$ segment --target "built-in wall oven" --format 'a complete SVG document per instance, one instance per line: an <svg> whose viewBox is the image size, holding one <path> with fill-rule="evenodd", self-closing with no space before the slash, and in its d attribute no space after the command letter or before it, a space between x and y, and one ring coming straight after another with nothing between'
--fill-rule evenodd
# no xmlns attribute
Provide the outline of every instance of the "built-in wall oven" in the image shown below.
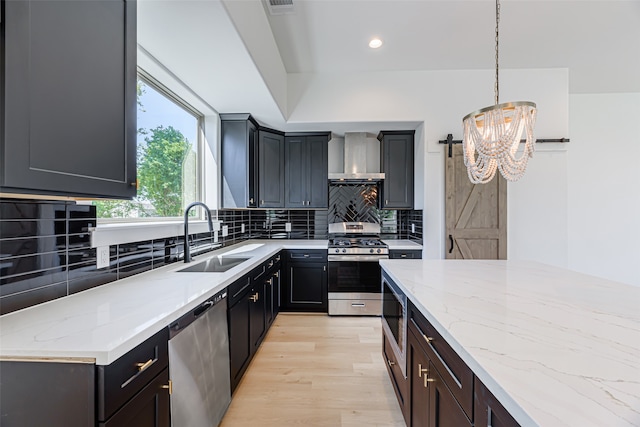
<svg viewBox="0 0 640 427"><path fill-rule="evenodd" d="M328 252L328 287L329 315L367 315L380 316L382 312L382 307L380 281L381 280L379 260L388 258L388 248L379 238L380 225L372 223L338 223L329 225L329 232L331 236Z"/></svg>
<svg viewBox="0 0 640 427"><path fill-rule="evenodd" d="M407 303L406 296L402 291L387 275L382 273L382 321L383 331L392 349L404 376L406 377L406 350L407 316Z"/></svg>

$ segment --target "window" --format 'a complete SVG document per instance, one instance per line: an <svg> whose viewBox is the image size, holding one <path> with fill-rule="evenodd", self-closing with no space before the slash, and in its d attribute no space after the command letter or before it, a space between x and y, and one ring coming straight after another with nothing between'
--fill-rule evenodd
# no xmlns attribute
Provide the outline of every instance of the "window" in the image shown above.
<svg viewBox="0 0 640 427"><path fill-rule="evenodd" d="M138 187L137 197L132 201L110 200L98 200L93 202L97 207L97 217L103 219L136 218L181 217L185 207L190 203L199 199L199 165L202 115L182 101L151 78L140 74L137 83L137 100L138 104L137 121L137 165Z"/></svg>

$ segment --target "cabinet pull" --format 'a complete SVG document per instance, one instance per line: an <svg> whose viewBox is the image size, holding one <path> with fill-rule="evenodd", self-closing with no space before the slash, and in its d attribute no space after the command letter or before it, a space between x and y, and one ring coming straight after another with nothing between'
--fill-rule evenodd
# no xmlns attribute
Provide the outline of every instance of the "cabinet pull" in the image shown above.
<svg viewBox="0 0 640 427"><path fill-rule="evenodd" d="M392 360L387 359L388 366L391 367L395 365L395 362L391 361Z"/></svg>
<svg viewBox="0 0 640 427"><path fill-rule="evenodd" d="M249 203L252 204L254 203L254 198L253 197L249 199Z"/></svg>
<svg viewBox="0 0 640 427"><path fill-rule="evenodd" d="M351 306L354 307L366 307L366 304L364 303L351 303Z"/></svg>
<svg viewBox="0 0 640 427"><path fill-rule="evenodd" d="M273 278L270 278L268 281L269 284L272 285L273 285Z"/></svg>
<svg viewBox="0 0 640 427"><path fill-rule="evenodd" d="M264 200L261 200L261 205L264 205Z"/></svg>
<svg viewBox="0 0 640 427"><path fill-rule="evenodd" d="M166 385L162 385L161 388L163 389L167 389L170 396L171 394L172 396L172 380L169 380L168 384Z"/></svg>
<svg viewBox="0 0 640 427"><path fill-rule="evenodd" d="M250 296L250 300L255 303L256 302L258 301L259 297L259 293L255 293L254 295Z"/></svg>
<svg viewBox="0 0 640 427"><path fill-rule="evenodd" d="M278 278L280 273L281 272L277 271L274 273L274 276Z"/></svg>
<svg viewBox="0 0 640 427"><path fill-rule="evenodd" d="M274 262L272 259L269 263L268 268L269 268L273 267L274 263Z"/></svg>
<svg viewBox="0 0 640 427"><path fill-rule="evenodd" d="M431 378L427 378L429 377L425 374L423 378L424 378L424 387L427 388L428 388L428 383L431 382L435 382L435 379Z"/></svg>
<svg viewBox="0 0 640 427"><path fill-rule="evenodd" d="M400 257L402 258L406 258L407 256L407 254L401 254Z"/></svg>
<svg viewBox="0 0 640 427"><path fill-rule="evenodd" d="M326 266L327 265L323 266L323 271L326 272Z"/></svg>
<svg viewBox="0 0 640 427"><path fill-rule="evenodd" d="M422 365L420 364L418 364L418 377L422 377L423 373L425 376L426 377L428 373L428 369L426 368L422 368Z"/></svg>
<svg viewBox="0 0 640 427"><path fill-rule="evenodd" d="M305 259L306 258L309 258L310 256L310 254L304 254Z"/></svg>
<svg viewBox="0 0 640 427"><path fill-rule="evenodd" d="M157 361L157 359L149 359L149 360L143 363L136 363L137 368L139 373L142 372L147 369Z"/></svg>
<svg viewBox="0 0 640 427"><path fill-rule="evenodd" d="M434 339L431 337L427 337L427 336L423 334L423 337L426 342L430 344Z"/></svg>

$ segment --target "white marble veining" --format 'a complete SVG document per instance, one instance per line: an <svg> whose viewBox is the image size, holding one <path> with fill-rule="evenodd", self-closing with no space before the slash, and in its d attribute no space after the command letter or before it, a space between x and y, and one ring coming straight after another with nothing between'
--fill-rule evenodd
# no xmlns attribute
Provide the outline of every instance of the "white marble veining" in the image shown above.
<svg viewBox="0 0 640 427"><path fill-rule="evenodd" d="M93 358L99 366L109 364L182 315L195 308L209 297L282 249L327 249L327 241L313 240L284 240L280 241L255 240L232 246L197 257L194 262L202 261L210 257L230 252L250 256L250 259L224 273L182 273L176 271L185 267L184 263L176 263L69 296L5 315L0 317L0 358L32 357L37 358Z"/></svg>
<svg viewBox="0 0 640 427"><path fill-rule="evenodd" d="M448 260L382 260L381 265L406 292L409 298L522 426L640 426L640 288L533 262Z"/></svg>
<svg viewBox="0 0 640 427"><path fill-rule="evenodd" d="M381 240L392 250L422 250L423 246L413 241L405 239L400 240Z"/></svg>

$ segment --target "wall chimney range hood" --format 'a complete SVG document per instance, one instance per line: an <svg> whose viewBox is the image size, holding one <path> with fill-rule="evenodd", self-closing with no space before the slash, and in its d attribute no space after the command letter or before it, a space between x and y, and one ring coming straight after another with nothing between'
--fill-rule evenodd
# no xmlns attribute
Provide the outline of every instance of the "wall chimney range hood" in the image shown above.
<svg viewBox="0 0 640 427"><path fill-rule="evenodd" d="M386 174L380 172L380 159L379 142L374 138L367 138L367 132L346 132L344 136L344 149L342 153L343 157L343 172L330 172L328 175L329 180L334 183L374 183L384 179Z"/></svg>

